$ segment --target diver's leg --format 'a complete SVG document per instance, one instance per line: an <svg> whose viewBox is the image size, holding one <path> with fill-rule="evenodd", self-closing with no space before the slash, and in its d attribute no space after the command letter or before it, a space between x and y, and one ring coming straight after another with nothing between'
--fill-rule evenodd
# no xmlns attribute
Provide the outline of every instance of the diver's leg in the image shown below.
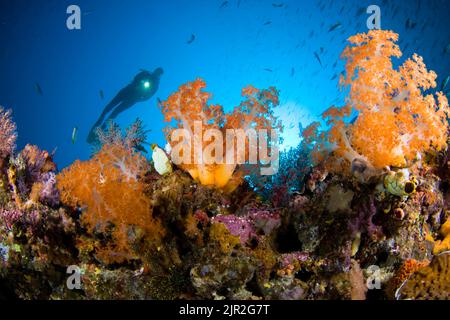
<svg viewBox="0 0 450 320"><path fill-rule="evenodd" d="M99 118L96 122L92 127L88 135L87 140L90 144L96 141L95 132L96 128L101 126L102 125L107 114L112 110L119 104L124 100L126 99L128 89L127 88L122 89L105 107L102 113Z"/></svg>
<svg viewBox="0 0 450 320"><path fill-rule="evenodd" d="M123 101L122 103L117 106L105 121L105 123L106 123L111 120L114 120L119 114L133 106L135 103L135 101Z"/></svg>
<svg viewBox="0 0 450 320"><path fill-rule="evenodd" d="M113 110L113 108L120 104L123 101L127 99L127 88L124 88L106 105L102 113L97 121L94 125L93 127L97 127L101 125L103 121L107 114Z"/></svg>

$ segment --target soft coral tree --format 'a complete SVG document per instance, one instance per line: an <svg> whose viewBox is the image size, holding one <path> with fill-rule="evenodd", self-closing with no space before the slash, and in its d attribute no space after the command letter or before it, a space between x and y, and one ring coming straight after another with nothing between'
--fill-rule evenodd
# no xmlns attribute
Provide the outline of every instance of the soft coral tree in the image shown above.
<svg viewBox="0 0 450 320"><path fill-rule="evenodd" d="M372 168L382 168L386 166L405 167L420 154L433 149L440 150L446 146L447 131L448 101L442 93L437 93L437 99L431 94L424 94L428 89L436 87L436 73L427 70L422 58L415 54L401 65L397 70L393 68L392 57L401 57L401 52L396 43L398 35L390 31L372 30L365 34L358 34L349 38L350 45L343 51L342 58L346 60L346 74L340 77L340 85L350 88L344 107L331 107L322 115L329 126L329 131L318 133L316 123L310 133L320 137L323 142L316 145L316 151L323 151L324 142L328 144L335 155L353 164L355 160L363 161ZM354 113L358 114L353 124L345 120Z"/></svg>
<svg viewBox="0 0 450 320"><path fill-rule="evenodd" d="M144 185L140 179L148 169L146 160L139 154L118 144L103 145L101 150L89 161L77 161L58 175L58 187L61 191L61 201L67 205L80 208L84 211L81 218L91 236L97 232L108 233L112 223L112 241L105 247L99 249L96 254L103 262L119 262L131 259L135 257L132 249L133 235L142 234L155 248L159 244L164 232L159 220L153 217L150 199L145 195Z"/></svg>
<svg viewBox="0 0 450 320"><path fill-rule="evenodd" d="M170 123L165 129L167 139L172 147L177 144L179 136L175 138L174 133L176 129L184 129L190 138L186 148L180 152L180 158L184 159L179 165L195 179L206 185L210 185L225 189L230 186L229 181L237 181L236 167L244 162L235 155L231 161L227 161L227 154L234 151L224 143L222 150L208 153L202 151L215 137L204 138L212 132L225 138L227 129L240 130L257 129L279 129L280 125L273 114L272 108L278 105L278 91L272 87L263 91L250 86L243 89L242 94L246 99L230 113L226 114L220 105L207 104L212 95L202 90L207 86L203 80L198 79L180 86L177 92L173 93L162 105L165 121ZM249 159L249 150L258 146L246 139L245 144L245 158ZM223 163L214 162L217 156L223 156Z"/></svg>

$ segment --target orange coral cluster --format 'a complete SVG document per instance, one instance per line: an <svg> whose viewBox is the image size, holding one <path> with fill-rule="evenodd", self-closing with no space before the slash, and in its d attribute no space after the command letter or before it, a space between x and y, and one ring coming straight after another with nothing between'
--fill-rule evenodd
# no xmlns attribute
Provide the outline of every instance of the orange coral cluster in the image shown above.
<svg viewBox="0 0 450 320"><path fill-rule="evenodd" d="M227 161L226 154L240 142L234 139L233 146L225 145L227 129L243 130L243 132L249 129L281 129L280 125L273 114L272 108L278 104L278 91L272 87L266 90L260 90L250 86L243 89L242 94L246 99L229 114L225 114L222 106L207 104L212 95L202 90L207 86L203 80L198 79L184 84L163 103L162 108L166 122L173 123L165 128L166 137L172 147L180 146L180 139L189 141L181 145L181 149L172 150L172 161L174 154L178 155L178 164L194 178L204 185L211 185L225 189L229 188L231 182L241 181L236 173L236 166L249 158L249 149L257 147L257 141L252 142L247 138L245 142L245 159L238 159L235 152L231 161ZM223 145L218 148L213 147L214 143L219 135L223 138ZM185 133L184 138L174 133L176 129L183 129ZM223 163L214 160L219 158L223 158Z"/></svg>
<svg viewBox="0 0 450 320"><path fill-rule="evenodd" d="M432 299L445 300L450 298L450 253L448 252L434 256L430 264L422 267L412 274L399 290L396 298L401 299L419 299L430 300Z"/></svg>
<svg viewBox="0 0 450 320"><path fill-rule="evenodd" d="M390 282L388 286L388 294L393 296L398 288L414 273L423 267L428 266L430 262L428 260L420 261L413 259L409 259L404 262L396 272Z"/></svg>
<svg viewBox="0 0 450 320"><path fill-rule="evenodd" d="M321 138L327 141L336 155L351 162L356 159L363 160L375 168L381 168L386 166L405 167L420 154L433 148L439 150L446 147L448 106L448 100L441 92L437 93L437 99L431 94L423 95L424 91L436 87L436 73L427 70L422 58L415 54L395 71L390 57L401 57L401 51L395 43L398 39L398 35L390 31L372 30L365 34L359 34L349 38L350 45L344 51L342 56L346 61L346 74L341 76L340 85L350 87L347 102L343 107L331 107L322 115L331 128ZM348 123L347 118L356 113L357 117L354 123Z"/></svg>
<svg viewBox="0 0 450 320"><path fill-rule="evenodd" d="M443 237L443 240L437 240L434 245L433 252L434 254L438 254L445 251L449 251L450 249L450 217L441 227L440 232Z"/></svg>
<svg viewBox="0 0 450 320"><path fill-rule="evenodd" d="M118 262L134 258L130 245L132 238L144 234L146 239L157 245L164 233L159 221L152 216L151 204L144 192L144 186L139 179L148 168L146 159L131 150L119 145L105 145L91 160L74 162L70 167L62 171L57 177L58 187L61 192L61 201L67 205L80 208L83 212L81 218L89 233L93 234L97 232L109 232L112 223L112 241L103 248L98 248L96 255L99 259L107 263Z"/></svg>

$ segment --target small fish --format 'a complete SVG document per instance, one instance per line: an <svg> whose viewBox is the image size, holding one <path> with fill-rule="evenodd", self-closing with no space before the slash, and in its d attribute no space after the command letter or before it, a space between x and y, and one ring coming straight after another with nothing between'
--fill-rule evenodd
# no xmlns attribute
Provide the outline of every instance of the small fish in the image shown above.
<svg viewBox="0 0 450 320"><path fill-rule="evenodd" d="M187 42L187 44L190 44L194 42L196 38L195 34L192 34L190 38Z"/></svg>
<svg viewBox="0 0 450 320"><path fill-rule="evenodd" d="M103 90L100 90L99 93L101 99L103 100L104 98L104 94Z"/></svg>
<svg viewBox="0 0 450 320"><path fill-rule="evenodd" d="M278 3L280 4L274 3L272 3L272 6L276 8L281 8L285 5L282 3Z"/></svg>
<svg viewBox="0 0 450 320"><path fill-rule="evenodd" d="M75 144L76 140L77 133L78 129L77 127L74 127L72 133L72 140L71 138L72 144Z"/></svg>
<svg viewBox="0 0 450 320"><path fill-rule="evenodd" d="M332 32L333 31L340 28L342 25L341 23L336 23L338 24L333 25L329 28L328 32Z"/></svg>
<svg viewBox="0 0 450 320"><path fill-rule="evenodd" d="M291 70L291 74L290 74L292 78L294 76L295 72L295 68L292 67Z"/></svg>
<svg viewBox="0 0 450 320"><path fill-rule="evenodd" d="M337 74L334 74L330 80L335 80L337 78Z"/></svg>
<svg viewBox="0 0 450 320"><path fill-rule="evenodd" d="M228 5L228 1L224 1L220 6L220 10L221 9L227 6Z"/></svg>
<svg viewBox="0 0 450 320"><path fill-rule="evenodd" d="M447 76L442 83L441 87L441 91L444 91L446 88L449 82L450 78L450 76Z"/></svg>
<svg viewBox="0 0 450 320"><path fill-rule="evenodd" d="M161 107L159 108L163 107L163 103L161 99L158 97L157 98L157 103L158 107Z"/></svg>
<svg viewBox="0 0 450 320"><path fill-rule="evenodd" d="M84 16L88 16L92 14L93 12L94 14L94 10L85 10L87 11L83 11L82 15Z"/></svg>
<svg viewBox="0 0 450 320"><path fill-rule="evenodd" d="M262 70L269 72L273 72L273 70L268 68L266 68Z"/></svg>
<svg viewBox="0 0 450 320"><path fill-rule="evenodd" d="M418 24L415 22L414 22L409 18L406 20L405 27L407 29L411 29L416 28L414 27Z"/></svg>
<svg viewBox="0 0 450 320"><path fill-rule="evenodd" d="M314 52L314 55L318 61L321 66L322 68L323 66L321 60L318 53L316 52Z"/></svg>
<svg viewBox="0 0 450 320"><path fill-rule="evenodd" d="M43 94L42 88L41 87L39 83L37 81L35 84L35 89L38 94L42 96Z"/></svg>
<svg viewBox="0 0 450 320"><path fill-rule="evenodd" d="M269 25L273 22L270 21L268 21L264 23L264 26Z"/></svg>
<svg viewBox="0 0 450 320"><path fill-rule="evenodd" d="M148 151L141 145L137 145L133 147L136 149L136 150L144 153L148 153Z"/></svg>
<svg viewBox="0 0 450 320"><path fill-rule="evenodd" d="M445 55L446 54L450 53L450 43L449 43L444 50Z"/></svg>

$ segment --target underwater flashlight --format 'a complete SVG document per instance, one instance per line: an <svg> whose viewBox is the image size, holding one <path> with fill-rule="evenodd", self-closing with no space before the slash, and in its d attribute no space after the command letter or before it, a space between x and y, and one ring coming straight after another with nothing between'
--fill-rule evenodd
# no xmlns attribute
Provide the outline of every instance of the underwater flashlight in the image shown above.
<svg viewBox="0 0 450 320"><path fill-rule="evenodd" d="M145 81L143 84L145 89L146 89L150 88L150 82L149 81Z"/></svg>

